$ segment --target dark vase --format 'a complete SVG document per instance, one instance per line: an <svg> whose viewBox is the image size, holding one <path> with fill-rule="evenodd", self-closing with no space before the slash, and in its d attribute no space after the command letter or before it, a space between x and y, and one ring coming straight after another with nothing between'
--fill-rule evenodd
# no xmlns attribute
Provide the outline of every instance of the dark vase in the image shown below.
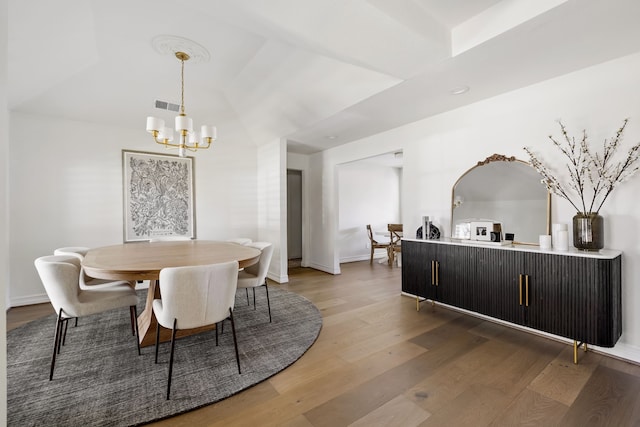
<svg viewBox="0 0 640 427"><path fill-rule="evenodd" d="M580 250L591 251L598 251L604 247L604 236L603 217L596 213L584 213L578 212L573 218L573 243L576 248Z"/></svg>

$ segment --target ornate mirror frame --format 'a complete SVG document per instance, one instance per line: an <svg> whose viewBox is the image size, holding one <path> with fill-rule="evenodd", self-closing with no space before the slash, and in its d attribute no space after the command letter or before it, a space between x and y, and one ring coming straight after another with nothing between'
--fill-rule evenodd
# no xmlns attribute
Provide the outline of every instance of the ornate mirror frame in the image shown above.
<svg viewBox="0 0 640 427"><path fill-rule="evenodd" d="M536 181L543 189L538 172L526 161L520 160L513 156L509 157L499 154L494 154L479 162L459 177L452 187L451 206L451 222L450 227L451 237L455 239L455 223L463 218L456 218L455 212L464 202L464 195L456 194L456 188L467 178L473 177L475 181L466 184L482 192L486 204L490 204L491 200L486 197L494 191L497 196L505 187L509 187L509 193L527 194L533 188L537 192ZM546 197L545 226L535 233L535 239L532 234L527 238L521 240L516 233L514 244L538 245L537 239L540 234L551 234L551 194L545 188ZM511 164L524 165L530 167L531 183L527 177L527 182L516 182L507 179L498 172L516 171L510 167ZM496 203L519 204L517 199L503 200L497 199ZM495 165L490 169L478 169L488 165ZM526 210L524 203L532 203L533 201L522 202L522 208ZM520 168L524 173L529 174L529 170ZM502 229L503 233L509 233L509 229ZM513 184L522 184L520 189ZM499 222L501 218L490 218ZM485 176L477 175L484 172ZM485 178L481 182L479 178ZM504 187L503 183L509 184ZM541 200L536 198L535 202Z"/></svg>

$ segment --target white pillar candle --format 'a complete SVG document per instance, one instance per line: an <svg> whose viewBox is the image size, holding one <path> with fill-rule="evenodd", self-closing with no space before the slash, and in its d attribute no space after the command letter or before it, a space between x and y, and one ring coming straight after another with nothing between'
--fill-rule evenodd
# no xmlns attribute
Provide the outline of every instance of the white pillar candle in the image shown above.
<svg viewBox="0 0 640 427"><path fill-rule="evenodd" d="M551 249L551 235L540 235L539 238L539 243L540 249L544 250L548 250Z"/></svg>
<svg viewBox="0 0 640 427"><path fill-rule="evenodd" d="M568 229L566 223L557 223L553 225L553 231L552 242L554 250L568 250Z"/></svg>
<svg viewBox="0 0 640 427"><path fill-rule="evenodd" d="M560 251L567 251L568 249L568 231L566 230L558 230L554 235L554 242L553 240L554 249Z"/></svg>
<svg viewBox="0 0 640 427"><path fill-rule="evenodd" d="M567 224L565 223L557 223L553 224L553 230L554 232L558 231L567 230Z"/></svg>

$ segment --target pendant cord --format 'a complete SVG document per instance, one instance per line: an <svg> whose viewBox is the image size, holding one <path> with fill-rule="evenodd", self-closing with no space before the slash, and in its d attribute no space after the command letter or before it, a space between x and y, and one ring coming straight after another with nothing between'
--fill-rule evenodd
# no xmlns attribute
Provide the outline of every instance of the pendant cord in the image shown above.
<svg viewBox="0 0 640 427"><path fill-rule="evenodd" d="M182 59L181 62L181 115L185 115L184 98L184 59Z"/></svg>

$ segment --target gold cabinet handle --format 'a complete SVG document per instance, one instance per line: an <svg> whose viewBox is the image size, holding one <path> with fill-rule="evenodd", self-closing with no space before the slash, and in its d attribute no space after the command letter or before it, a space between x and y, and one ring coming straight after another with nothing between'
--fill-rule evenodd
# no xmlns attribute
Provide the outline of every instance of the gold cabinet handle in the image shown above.
<svg viewBox="0 0 640 427"><path fill-rule="evenodd" d="M436 280L435 282L437 287L439 284L439 262L437 261L435 261L436 271Z"/></svg>
<svg viewBox="0 0 640 427"><path fill-rule="evenodd" d="M529 276L527 275L525 275L525 292L526 304L525 304L528 308L529 304Z"/></svg>
<svg viewBox="0 0 640 427"><path fill-rule="evenodd" d="M435 261L432 260L431 263L431 285L435 285Z"/></svg>
<svg viewBox="0 0 640 427"><path fill-rule="evenodd" d="M522 305L522 274L520 274L519 277L519 305Z"/></svg>

